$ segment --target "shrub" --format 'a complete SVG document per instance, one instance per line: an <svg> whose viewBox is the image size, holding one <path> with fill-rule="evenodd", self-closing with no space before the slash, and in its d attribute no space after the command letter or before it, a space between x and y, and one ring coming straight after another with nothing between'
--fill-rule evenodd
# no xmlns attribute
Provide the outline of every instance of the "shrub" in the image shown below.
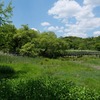
<svg viewBox="0 0 100 100"><path fill-rule="evenodd" d="M99 100L100 98L99 92L98 94L96 91L89 89L85 87L75 86L74 88L70 89L69 93L70 97L69 96L70 100Z"/></svg>
<svg viewBox="0 0 100 100"><path fill-rule="evenodd" d="M100 96L97 92L84 87L78 86L77 86L72 82L67 82L63 80L51 79L53 78L49 79L49 78L47 79L39 79L35 80L31 79L27 80L23 80L19 81L19 83L13 86L13 84L10 84L10 82L6 80L4 80L0 81L0 100L22 100L20 99L25 100L100 100Z"/></svg>
<svg viewBox="0 0 100 100"><path fill-rule="evenodd" d="M16 89L17 96L18 100L20 99L27 100L44 100L44 99L47 94L45 93L47 93L45 84L41 81L39 80L30 80L26 81L21 81L18 85Z"/></svg>
<svg viewBox="0 0 100 100"><path fill-rule="evenodd" d="M16 97L13 90L11 84L8 82L9 81L4 79L0 81L0 100L15 100L17 99L13 99Z"/></svg>
<svg viewBox="0 0 100 100"><path fill-rule="evenodd" d="M84 87L78 86L77 86L72 82L68 82L63 80L59 80L51 78L52 79L45 79L47 80L43 79L33 80L33 79L25 81L20 82L16 89L17 97L18 100L20 99L29 100L99 100L100 98L99 93L97 93L97 92Z"/></svg>

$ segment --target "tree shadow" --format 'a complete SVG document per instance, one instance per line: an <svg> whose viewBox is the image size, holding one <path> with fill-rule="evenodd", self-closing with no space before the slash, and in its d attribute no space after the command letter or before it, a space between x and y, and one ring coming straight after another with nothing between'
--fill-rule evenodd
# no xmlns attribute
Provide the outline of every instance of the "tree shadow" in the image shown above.
<svg viewBox="0 0 100 100"><path fill-rule="evenodd" d="M12 67L5 65L0 65L0 80L3 79L9 79L14 77L16 73L16 72Z"/></svg>

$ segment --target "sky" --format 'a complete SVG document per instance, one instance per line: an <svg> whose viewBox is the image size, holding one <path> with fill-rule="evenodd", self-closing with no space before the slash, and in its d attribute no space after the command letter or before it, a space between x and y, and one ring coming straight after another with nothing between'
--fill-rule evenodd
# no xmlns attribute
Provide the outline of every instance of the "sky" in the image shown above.
<svg viewBox="0 0 100 100"><path fill-rule="evenodd" d="M28 24L30 28L39 30L40 32L47 31L51 31L55 32L58 37L63 36L75 36L84 38L93 36L95 37L100 35L100 0L12 0L12 4L14 8L13 11L13 15L11 20L12 20L14 25L18 28L19 28L24 24ZM5 0L6 5L10 0Z"/></svg>

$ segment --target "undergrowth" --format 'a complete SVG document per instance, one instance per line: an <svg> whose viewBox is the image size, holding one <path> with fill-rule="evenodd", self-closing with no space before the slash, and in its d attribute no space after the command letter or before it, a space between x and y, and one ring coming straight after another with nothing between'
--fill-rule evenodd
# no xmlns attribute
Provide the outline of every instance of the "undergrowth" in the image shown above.
<svg viewBox="0 0 100 100"><path fill-rule="evenodd" d="M100 95L96 91L83 87L75 85L73 82L68 82L64 80L55 79L51 78L48 78L47 82L44 78L40 79L35 79L21 80L16 84L14 83L13 85L13 81L11 82L8 80L4 80L0 81L0 100L100 100Z"/></svg>

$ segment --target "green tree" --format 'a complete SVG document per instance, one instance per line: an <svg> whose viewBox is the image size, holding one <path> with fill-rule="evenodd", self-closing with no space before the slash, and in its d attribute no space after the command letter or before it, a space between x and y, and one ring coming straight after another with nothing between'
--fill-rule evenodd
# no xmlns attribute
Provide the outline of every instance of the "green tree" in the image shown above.
<svg viewBox="0 0 100 100"><path fill-rule="evenodd" d="M99 51L100 51L100 43L96 43L95 45L95 49Z"/></svg>
<svg viewBox="0 0 100 100"><path fill-rule="evenodd" d="M24 56L27 56L34 57L38 56L38 51L35 47L34 44L33 44L29 42L27 43L23 46L22 47L20 50L20 54Z"/></svg>
<svg viewBox="0 0 100 100"><path fill-rule="evenodd" d="M38 32L33 30L28 27L28 25L22 25L22 28L21 28L17 30L17 34L14 35L13 39L15 46L14 44L15 52L19 53L21 48L23 47L21 46L23 46L27 43L32 41L32 39L38 37Z"/></svg>
<svg viewBox="0 0 100 100"><path fill-rule="evenodd" d="M40 34L41 35L37 38L33 40L33 42L35 45L35 46L38 50L39 52L40 50L40 55L43 56L51 58L55 58L59 56L62 56L63 55L65 50L67 49L68 45L65 41L59 38L58 39L54 32L42 32L44 33Z"/></svg>
<svg viewBox="0 0 100 100"><path fill-rule="evenodd" d="M11 22L9 19L11 18L12 14L13 7L12 6L12 2L10 2L5 8L4 1L1 1L0 4L0 26L4 24L12 23Z"/></svg>
<svg viewBox="0 0 100 100"><path fill-rule="evenodd" d="M0 49L6 52L12 52L13 50L13 44L14 46L13 41L13 37L16 33L16 29L17 30L15 26L10 24L5 24L1 26L0 29Z"/></svg>

